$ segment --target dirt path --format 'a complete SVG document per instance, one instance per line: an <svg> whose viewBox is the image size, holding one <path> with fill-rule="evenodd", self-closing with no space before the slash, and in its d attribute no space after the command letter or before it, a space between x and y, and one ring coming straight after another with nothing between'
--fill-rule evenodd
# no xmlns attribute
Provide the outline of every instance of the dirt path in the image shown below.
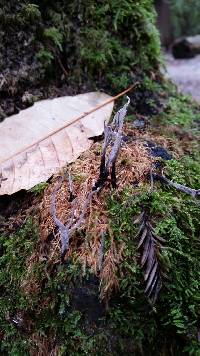
<svg viewBox="0 0 200 356"><path fill-rule="evenodd" d="M167 54L165 55L166 61L167 76L173 80L178 86L179 88L183 93L192 95L194 99L200 102L200 55L196 56L195 58L189 59L184 59L178 60L174 59L171 55Z"/></svg>

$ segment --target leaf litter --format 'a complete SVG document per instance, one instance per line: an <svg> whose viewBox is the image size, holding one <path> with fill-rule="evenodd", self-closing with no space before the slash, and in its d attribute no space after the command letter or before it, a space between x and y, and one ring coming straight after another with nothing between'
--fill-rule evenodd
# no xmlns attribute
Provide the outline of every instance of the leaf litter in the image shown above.
<svg viewBox="0 0 200 356"><path fill-rule="evenodd" d="M107 203L112 187L112 177L109 177L104 183L104 187L99 193L93 194L85 211L83 220L76 231L69 238L69 245L64 260L72 259L81 265L83 274L85 274L87 267L100 278L100 297L106 301L113 291L118 289L119 285L117 276L119 263L123 260L123 252L126 244L122 241L116 241L109 228L110 223L107 208ZM99 176L99 169L102 157L101 155L102 147L101 143L96 142L89 151L85 152L77 161L73 163L59 175L55 176L51 184L46 188L40 210L40 236L44 246L48 245L48 261L50 264L59 263L60 259L60 231L55 225L55 216L52 215L52 196L56 193L55 205L56 207L56 215L61 223L65 226L70 220L73 209L74 220L77 220L81 214L89 193L92 192ZM116 164L117 187L116 192L119 196L126 187L131 186L137 181L141 185L145 183L152 164L152 160L144 143L139 140L132 139L129 143L123 141ZM75 210L73 207L73 200L71 201L70 197L72 193L69 184L69 173L73 183L73 195L76 199ZM110 246L107 251L104 251L105 240L109 234ZM130 128L128 123L124 128L123 135L126 135ZM107 154L109 155L112 151L112 147L110 147ZM52 241L49 241L49 236L52 236Z"/></svg>

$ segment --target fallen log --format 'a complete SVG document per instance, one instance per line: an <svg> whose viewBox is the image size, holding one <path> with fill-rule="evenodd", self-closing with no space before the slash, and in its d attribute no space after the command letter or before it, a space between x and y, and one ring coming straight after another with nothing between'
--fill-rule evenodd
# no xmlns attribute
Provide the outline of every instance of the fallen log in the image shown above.
<svg viewBox="0 0 200 356"><path fill-rule="evenodd" d="M200 35L195 35L197 36L183 37L178 39L173 43L172 48L172 52L173 56L177 59L186 58L193 58L195 55L200 54Z"/></svg>

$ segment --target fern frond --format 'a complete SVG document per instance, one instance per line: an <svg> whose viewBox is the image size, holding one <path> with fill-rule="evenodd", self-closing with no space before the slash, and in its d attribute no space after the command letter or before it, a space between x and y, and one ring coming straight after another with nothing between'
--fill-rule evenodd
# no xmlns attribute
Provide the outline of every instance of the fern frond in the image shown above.
<svg viewBox="0 0 200 356"><path fill-rule="evenodd" d="M144 281L146 286L144 291L146 295L150 300L153 305L154 305L157 299L162 286L162 274L160 262L158 256L161 250L165 240L158 236L156 234L150 222L149 223L147 212L143 211L139 218L134 222L140 225L139 230L137 236L139 239L138 248L141 252L141 257L140 264L144 271Z"/></svg>

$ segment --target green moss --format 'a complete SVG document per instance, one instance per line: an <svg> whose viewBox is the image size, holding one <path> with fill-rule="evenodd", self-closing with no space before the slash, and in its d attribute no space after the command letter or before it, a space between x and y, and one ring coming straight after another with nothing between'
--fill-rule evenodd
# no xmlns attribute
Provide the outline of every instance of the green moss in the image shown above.
<svg viewBox="0 0 200 356"><path fill-rule="evenodd" d="M2 26L1 30L11 37L14 36L13 27L14 23L18 31L30 32L34 37L34 45L35 49L32 60L42 59L42 67L37 67L43 79L45 74L47 79L59 77L61 69L57 60L59 57L68 74L68 85L83 85L92 80L94 86L103 85L113 91L122 89L135 79L134 70L149 71L157 67L160 54L160 45L159 36L155 26L155 13L152 0L133 1L129 0L113 0L109 3L104 0L100 4L95 1L88 0L81 3L76 0L48 2L48 6L45 0L40 0L33 3L28 3L24 1L17 1L13 4L4 4L0 15ZM46 53L53 55L54 60ZM12 42L10 46L12 51Z"/></svg>
<svg viewBox="0 0 200 356"><path fill-rule="evenodd" d="M200 28L199 23L199 19L198 15L200 10L200 5L198 0L192 0L188 1L186 0L170 0L169 3L171 7L171 19L173 28L173 32L175 36L176 37L196 35L199 34Z"/></svg>
<svg viewBox="0 0 200 356"><path fill-rule="evenodd" d="M168 175L170 178L178 183L185 185L192 187L190 188L198 189L200 180L200 160L199 156L195 154L195 157L192 157L192 155L186 155L182 157L178 160L173 160L169 161L166 165L166 171Z"/></svg>
<svg viewBox="0 0 200 356"><path fill-rule="evenodd" d="M120 334L118 349L122 352L131 352L135 354L142 352L148 355L156 355L165 354L180 355L184 354L199 355L199 345L197 341L197 335L199 326L200 274L200 244L199 240L200 224L199 218L200 208L199 201L193 199L189 196L174 189L154 182L154 192L149 192L146 185L140 188L127 190L120 196L114 194L109 200L108 205L110 217L110 227L114 234L115 241L123 240L126 245L125 257L119 268L120 291L110 307L110 322L113 328L112 333L116 335ZM144 294L143 273L139 263L139 253L137 249L138 242L136 238L137 227L133 222L143 208L147 211L157 234L166 240L160 259L161 268L167 272L167 278L163 280L163 285L156 306L152 308ZM184 155L178 159L163 162L165 174L172 180L199 190L200 174L199 145L194 136L190 141L190 155ZM178 103L184 103L184 108L190 116L187 122L188 130L199 132L197 128L198 109L196 105L185 99L177 97ZM181 105L177 105L176 110L177 117L181 116L183 110ZM166 123L171 117L171 111L165 113Z"/></svg>
<svg viewBox="0 0 200 356"><path fill-rule="evenodd" d="M116 240L123 239L126 244L126 251L124 260L120 267L120 291L116 301L110 311L115 332L120 332L120 337L127 339L122 345L121 351L126 350L128 338L129 347L138 352L142 349L144 353L160 355L161 350L167 349L168 340L172 339L170 343L174 355L182 354L185 349L190 350L191 354L196 354L198 347L197 338L199 314L200 286L200 264L199 260L200 250L199 236L200 226L199 217L200 207L193 201L184 195L157 187L152 194L141 193L140 197L119 201L115 198L110 202L111 226ZM157 233L167 241L161 256L161 265L168 270L168 279L164 280L159 299L155 308L148 307L148 302L144 295L143 278L139 263L137 247L138 242L135 238L137 228L132 224L139 211L146 206L148 210ZM196 187L196 176L193 180L192 186ZM182 336L184 342L180 341ZM173 329L173 338L171 334Z"/></svg>
<svg viewBox="0 0 200 356"><path fill-rule="evenodd" d="M33 302L28 299L20 290L27 273L26 266L26 262L27 256L30 256L34 249L37 239L37 228L33 224L31 219L29 219L21 230L15 235L9 237L7 236L0 236L1 255L0 260L0 287L1 291L0 298L0 328L3 333L3 341L1 345L1 352L3 353L9 351L11 355L21 355L27 351L27 343L26 338L21 338L19 330L13 325L16 323L11 321L16 319L18 312L26 311Z"/></svg>
<svg viewBox="0 0 200 356"><path fill-rule="evenodd" d="M38 184L29 190L31 191L29 192L32 192L36 194L37 195L42 195L43 191L44 193L45 188L47 188L48 184L49 183L43 182Z"/></svg>
<svg viewBox="0 0 200 356"><path fill-rule="evenodd" d="M100 328L97 335L93 335L95 330L95 326L89 325L87 320L84 316L81 311L72 306L71 300L77 296L74 294L76 290L80 292L79 287L82 282L80 272L80 266L71 264L67 265L55 265L52 272L51 266L46 263L45 256L42 260L37 260L36 255L38 244L38 230L37 226L33 224L32 220L28 219L24 226L12 236L0 236L0 249L1 253L0 262L0 329L2 338L0 348L1 354L17 356L30 355L30 352L40 352L40 343L43 344L47 343L47 348L53 348L55 339L59 350L59 355L64 355L68 352L73 355L87 355L88 353L95 352L96 344L99 346L105 344L103 336L103 329ZM85 292L87 287L90 292L90 285L86 282L82 292Z"/></svg>
<svg viewBox="0 0 200 356"><path fill-rule="evenodd" d="M197 104L193 102L191 98L189 96L181 95L177 93L175 87L170 86L168 88L170 92L170 95L165 110L163 114L160 118L162 121L162 123L167 125L172 124L179 126L185 129L194 129L196 123L200 118L199 108Z"/></svg>
<svg viewBox="0 0 200 356"><path fill-rule="evenodd" d="M51 28L46 28L44 31L44 38L51 40L52 44L61 51L62 51L62 45L63 37L62 33L60 33L58 29L54 27L49 27Z"/></svg>

